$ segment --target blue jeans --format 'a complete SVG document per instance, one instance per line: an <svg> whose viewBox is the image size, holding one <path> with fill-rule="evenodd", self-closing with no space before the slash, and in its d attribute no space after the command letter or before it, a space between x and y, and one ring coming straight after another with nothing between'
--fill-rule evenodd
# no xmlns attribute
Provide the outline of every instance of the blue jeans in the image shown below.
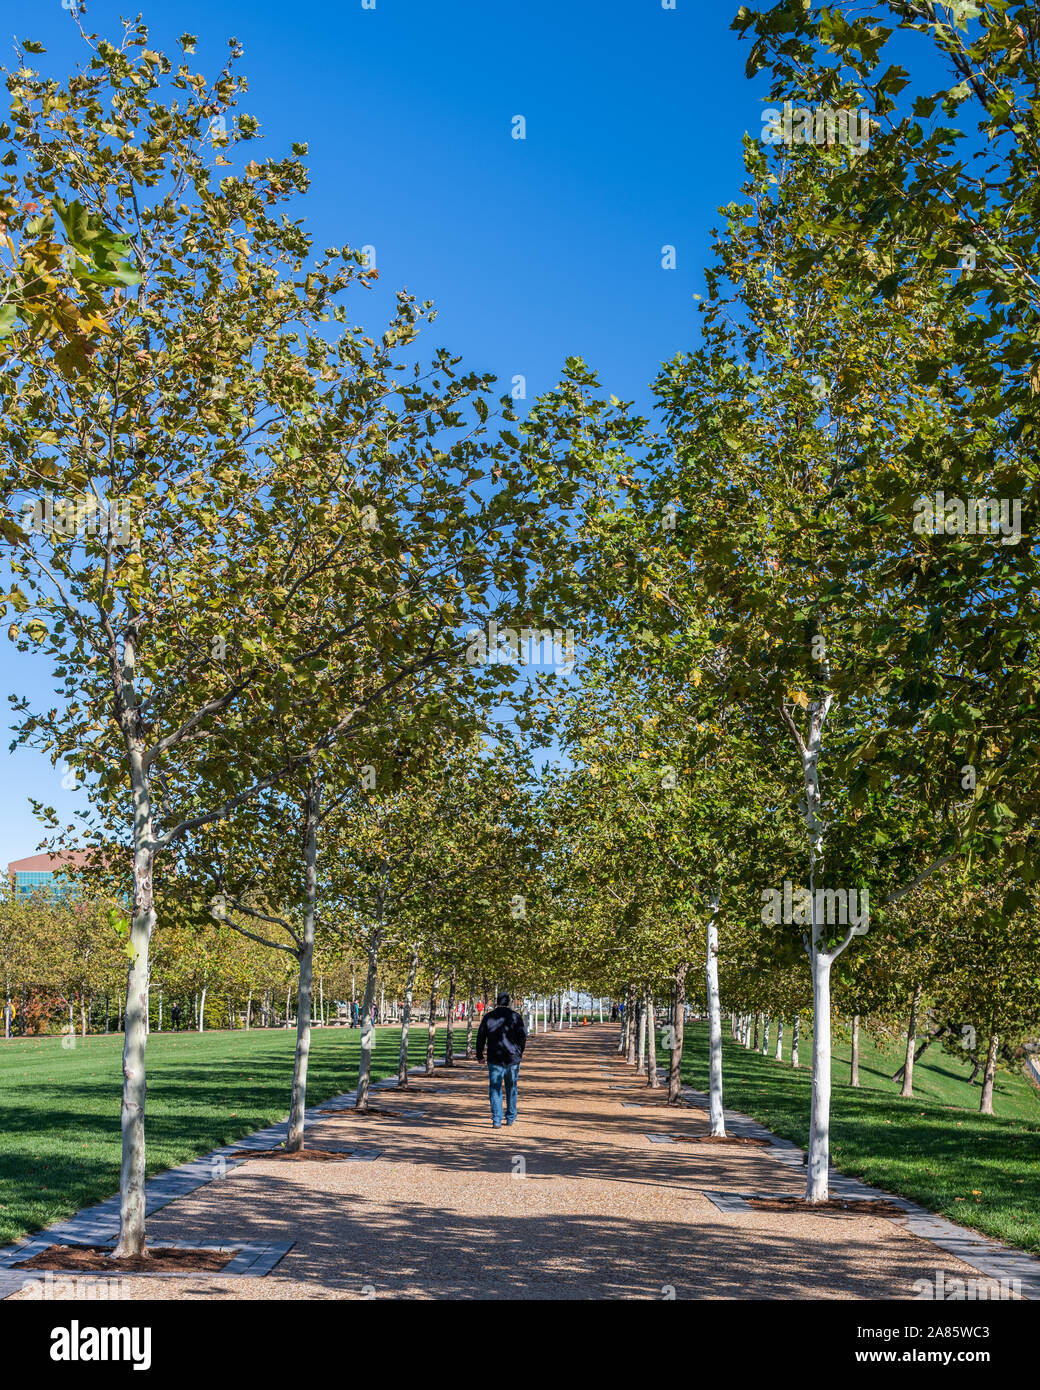
<svg viewBox="0 0 1040 1390"><path fill-rule="evenodd" d="M503 1108L502 1089L505 1082L506 1118L509 1123L514 1122L517 1111L517 1096L519 1063L511 1065L501 1065L488 1063L489 1091L491 1110L493 1123L496 1127L501 1125L503 1118Z"/></svg>

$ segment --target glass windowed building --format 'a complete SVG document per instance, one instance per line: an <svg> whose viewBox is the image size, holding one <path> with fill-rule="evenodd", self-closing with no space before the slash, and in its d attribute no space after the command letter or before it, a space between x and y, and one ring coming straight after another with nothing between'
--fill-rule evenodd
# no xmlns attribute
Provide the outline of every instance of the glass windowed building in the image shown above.
<svg viewBox="0 0 1040 1390"><path fill-rule="evenodd" d="M73 885L66 875L57 876L57 870L65 868L74 868L85 861L87 855L70 851L70 853L40 854L9 863L7 872L17 898L28 897L35 892L43 892L52 903L68 896L73 892Z"/></svg>

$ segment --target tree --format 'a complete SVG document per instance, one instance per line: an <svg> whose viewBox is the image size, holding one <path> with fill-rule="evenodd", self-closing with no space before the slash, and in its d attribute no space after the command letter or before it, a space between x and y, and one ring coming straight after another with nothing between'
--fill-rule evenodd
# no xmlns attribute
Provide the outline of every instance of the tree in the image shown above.
<svg viewBox="0 0 1040 1390"><path fill-rule="evenodd" d="M385 722L397 708L406 733L450 715L455 693L421 685L424 671L451 672L456 685L503 682L502 669L467 666L465 623L529 598L526 540L536 534L551 558L567 519L535 528L527 498L566 485L567 469L543 485L518 461L515 437L489 438L488 378L457 374L458 359L440 350L428 367L399 360L433 310L401 293L393 319L378 342L351 328L330 339L327 321L345 322L344 291L373 278L360 253L336 249L312 264L309 238L279 207L307 188L302 144L285 160L250 161L215 183L212 172L258 133L256 119L234 110L242 84L230 61L214 83L146 47L146 30L131 24L121 47L97 40L87 73L60 86L31 73L19 77L21 112L12 140L24 187L53 193L74 182L84 207L126 239L140 281L70 389L47 343L33 339L1 386L0 495L9 496L16 480L33 492L46 522L45 489L67 500L54 524L11 538L14 585L6 601L26 617L10 631L20 648L42 650L63 682L61 709L34 714L22 701L19 735L83 771L109 860L115 843L133 847L131 941L124 1076L120 1256L143 1252L145 1014L156 858L205 825L223 820L344 738ZM244 786L236 773L260 709L287 708L295 698L319 702L314 742ZM331 652L351 675L334 689L324 677ZM126 797L133 821L113 835L114 808ZM173 791L187 787L205 804L177 805Z"/></svg>

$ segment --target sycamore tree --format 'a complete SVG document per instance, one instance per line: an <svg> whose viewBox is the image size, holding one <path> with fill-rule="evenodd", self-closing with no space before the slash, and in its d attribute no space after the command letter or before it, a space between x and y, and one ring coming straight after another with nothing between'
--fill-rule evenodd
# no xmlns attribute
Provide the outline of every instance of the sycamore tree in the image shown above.
<svg viewBox="0 0 1040 1390"><path fill-rule="evenodd" d="M491 379L458 371L458 359L441 350L421 364L408 348L433 311L404 293L379 339L347 326L345 294L373 278L360 253L335 247L316 259L301 222L284 211L308 187L302 143L286 158L246 159L259 122L238 109L237 45L214 81L148 47L146 30L132 23L119 45L91 37L86 68L65 83L28 68L19 74L13 167L25 193L72 198L124 238L139 281L72 382L46 338L32 338L1 382L0 490L16 523L8 530L12 640L48 658L58 680L59 707L37 712L20 700L18 736L82 771L112 880L131 902L124 1084L120 1257L144 1251L145 1020L156 857L303 769L333 744L410 705L405 721L421 727L443 707L440 693L417 700L409 681L434 665L473 680L497 674L466 667L466 623L529 607L530 539L552 551L565 523L531 516L530 495L553 501L574 469L565 457L532 477L509 430L492 436ZM312 744L271 762L248 786L235 773L258 717L302 698L318 704ZM334 651L342 678L333 689L324 676ZM183 35L182 59L194 51L193 36Z"/></svg>
<svg viewBox="0 0 1040 1390"><path fill-rule="evenodd" d="M825 195L802 208L786 270L794 280L811 280L826 266L872 311L898 304L915 285L929 284L942 336L928 332L910 358L915 393L942 392L946 427L938 433L912 421L903 443L916 476L877 476L874 527L881 547L906 530L908 506L931 502L918 515L925 535L893 568L899 585L915 602L889 618L888 645L894 663L913 665L922 639L936 654L945 708L932 728L955 750L976 798L976 817L997 863L1013 853L1018 872L1032 876L1040 760L1037 636L1040 610L1034 524L1038 475L1035 445L1040 391L1036 344L1040 323L1036 189L1040 103L1040 40L1035 4L1013 0L876 0L856 6L785 0L769 6L741 8L733 27L752 40L747 72L772 74L771 98L821 105L865 104L871 113L869 150L837 168ZM981 541L998 511L1002 535L998 546ZM891 60L896 47L910 66Z"/></svg>
<svg viewBox="0 0 1040 1390"><path fill-rule="evenodd" d="M802 819L807 868L793 912L777 883L762 885L763 903L804 937L814 979L813 1098L807 1199L826 1200L830 1077L830 972L840 955L872 924L862 894L874 884L874 914L942 866L977 829L977 805L954 778L960 751L948 736L962 711L942 680L939 647L929 641L929 610L904 575L926 543L909 524L921 453L906 450L920 436L939 437L950 423L950 404L941 385L921 386L914 368L922 353L943 354L956 328L927 275L908 280L891 306L851 287L824 261L812 275L793 276L789 262L804 255L803 219L852 155L846 150L807 146L772 157L748 140L746 202L729 207L704 309L704 347L667 363L657 384L672 465L655 458L657 497L674 499L680 519L659 564L661 601L684 621L694 586L718 647L717 699L744 711L750 724L767 727ZM898 487L908 515L903 530L877 528L875 517ZM999 536L978 538L999 564ZM914 775L893 787L895 763Z"/></svg>

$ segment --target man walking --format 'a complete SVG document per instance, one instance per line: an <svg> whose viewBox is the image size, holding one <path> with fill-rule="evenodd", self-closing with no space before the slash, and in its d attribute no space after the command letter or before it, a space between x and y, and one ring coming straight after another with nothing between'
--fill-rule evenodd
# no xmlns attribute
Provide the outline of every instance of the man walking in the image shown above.
<svg viewBox="0 0 1040 1390"><path fill-rule="evenodd" d="M477 1062L483 1064L486 1050L489 1080L489 1092L493 1127L501 1127L503 1118L503 1082L505 1086L506 1123L511 1126L516 1119L517 1103L518 1071L527 1039L527 1033L521 1015L510 1008L510 995L504 991L498 995L495 1009L488 1011L481 1021L477 1037Z"/></svg>

